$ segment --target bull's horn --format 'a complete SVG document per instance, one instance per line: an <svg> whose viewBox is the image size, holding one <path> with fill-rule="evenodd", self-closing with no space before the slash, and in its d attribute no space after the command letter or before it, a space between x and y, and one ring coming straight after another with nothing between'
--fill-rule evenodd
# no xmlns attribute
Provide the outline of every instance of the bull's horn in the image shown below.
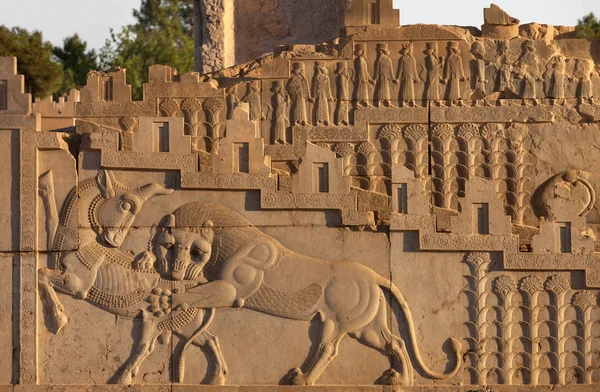
<svg viewBox="0 0 600 392"><path fill-rule="evenodd" d="M139 188L139 192L143 199L147 200L155 196L162 195L168 195L172 194L175 190L166 188L156 183L152 183L143 186Z"/></svg>

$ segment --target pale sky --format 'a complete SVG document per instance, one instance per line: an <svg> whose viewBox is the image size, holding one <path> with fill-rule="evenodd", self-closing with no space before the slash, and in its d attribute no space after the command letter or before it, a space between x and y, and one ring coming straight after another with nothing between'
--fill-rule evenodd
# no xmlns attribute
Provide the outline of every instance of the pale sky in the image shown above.
<svg viewBox="0 0 600 392"><path fill-rule="evenodd" d="M9 27L18 26L42 31L45 39L59 46L65 37L77 33L93 48L100 49L109 35L110 27L117 29L133 21L131 10L139 6L141 0L0 0L0 23ZM480 26L483 22L483 8L489 6L491 0L394 0L395 6L401 10L401 25L420 23ZM520 19L522 23L535 22L557 25L575 25L586 13L593 12L600 17L600 0L494 0L497 4L512 16Z"/></svg>

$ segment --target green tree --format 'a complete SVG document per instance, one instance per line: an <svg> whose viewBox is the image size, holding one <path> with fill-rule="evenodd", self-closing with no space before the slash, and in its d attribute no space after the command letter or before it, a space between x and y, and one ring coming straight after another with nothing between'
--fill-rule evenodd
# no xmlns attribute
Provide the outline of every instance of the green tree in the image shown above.
<svg viewBox="0 0 600 392"><path fill-rule="evenodd" d="M192 0L142 0L140 9L132 11L137 23L123 27L121 31L117 33L111 30L111 35L100 54L102 68L117 66L127 69L127 75L128 83L132 85L134 99L140 100L142 96L142 84L148 81L148 68L153 65L161 64L173 67L180 73L193 71L194 61L193 12Z"/></svg>
<svg viewBox="0 0 600 392"><path fill-rule="evenodd" d="M30 32L24 29L16 27L11 29L4 26L0 26L0 56L14 56L18 58L18 73L25 75L25 89L35 97L43 98L54 93L60 88L62 80L62 70L61 65L52 60L52 45L48 42L44 42L41 32L36 31Z"/></svg>
<svg viewBox="0 0 600 392"><path fill-rule="evenodd" d="M62 64L63 70L63 79L59 94L67 93L74 88L79 88L87 83L87 75L90 70L94 70L98 68L97 59L97 53L93 50L87 50L87 43L81 40L79 36L76 34L63 40L63 47L54 47L53 54L58 61Z"/></svg>
<svg viewBox="0 0 600 392"><path fill-rule="evenodd" d="M593 13L589 13L591 14L586 15L583 19L578 21L578 25L576 27L576 35L581 38L600 38L600 21Z"/></svg>

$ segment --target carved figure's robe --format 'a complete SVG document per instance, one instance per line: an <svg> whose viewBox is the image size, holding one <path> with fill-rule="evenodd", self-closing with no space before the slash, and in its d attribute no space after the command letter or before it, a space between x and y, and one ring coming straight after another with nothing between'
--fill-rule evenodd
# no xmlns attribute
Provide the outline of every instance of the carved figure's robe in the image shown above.
<svg viewBox="0 0 600 392"><path fill-rule="evenodd" d="M566 66L566 63L564 55L555 55L549 60L548 69L549 67L548 79L548 97L558 99L565 99Z"/></svg>
<svg viewBox="0 0 600 392"><path fill-rule="evenodd" d="M330 114L329 103L332 98L331 91L330 80L328 76L324 74L320 73L314 77L314 88L313 95L315 98L315 117L317 124L328 123L330 122Z"/></svg>
<svg viewBox="0 0 600 392"><path fill-rule="evenodd" d="M531 52L523 53L517 62L517 74L521 79L521 97L524 99L537 99L537 78L539 74L539 61L537 55Z"/></svg>
<svg viewBox="0 0 600 392"><path fill-rule="evenodd" d="M486 87L486 74L485 76L486 69L486 65L484 60L480 59L473 59L471 63L471 67L473 82L473 86L475 90L479 89L483 94L487 94Z"/></svg>
<svg viewBox="0 0 600 392"><path fill-rule="evenodd" d="M297 74L290 79L287 86L287 90L291 100L291 115L292 123L297 124L305 124L308 122L307 117L307 106L306 102L309 97L310 99L309 84L307 78L301 74Z"/></svg>
<svg viewBox="0 0 600 392"><path fill-rule="evenodd" d="M425 89L426 93L425 98L428 100L440 100L440 71L441 65L437 57L432 54L425 56L425 65L427 73L426 76L426 84Z"/></svg>
<svg viewBox="0 0 600 392"><path fill-rule="evenodd" d="M287 97L281 92L277 92L274 97L274 103L275 109L273 122L274 126L274 143L279 143L286 144L286 131L290 124L287 114L288 105L287 102Z"/></svg>
<svg viewBox="0 0 600 392"><path fill-rule="evenodd" d="M444 74L444 79L447 80L447 99L452 100L457 100L461 98L462 93L461 84L461 79L465 78L462 58L457 54L454 53L447 57L445 65Z"/></svg>
<svg viewBox="0 0 600 392"><path fill-rule="evenodd" d="M399 99L401 102L406 101L414 101L415 97L414 88L414 83L418 81L418 77L416 65L416 62L413 56L409 55L404 55L400 57L397 74L397 78L400 84Z"/></svg>
<svg viewBox="0 0 600 392"><path fill-rule="evenodd" d="M394 78L393 71L393 67L392 60L387 56L382 54L376 61L375 66L375 72L373 78L375 82L375 101L387 100L391 100L390 87L390 83Z"/></svg>
<svg viewBox="0 0 600 392"><path fill-rule="evenodd" d="M350 98L349 87L349 81L350 77L347 69L336 77L337 95L336 124L342 123L347 124L349 123L349 102Z"/></svg>
<svg viewBox="0 0 600 392"><path fill-rule="evenodd" d="M360 56L355 59L356 83L356 100L360 102L361 101L369 101L370 75L368 71L368 65L366 59L362 56Z"/></svg>

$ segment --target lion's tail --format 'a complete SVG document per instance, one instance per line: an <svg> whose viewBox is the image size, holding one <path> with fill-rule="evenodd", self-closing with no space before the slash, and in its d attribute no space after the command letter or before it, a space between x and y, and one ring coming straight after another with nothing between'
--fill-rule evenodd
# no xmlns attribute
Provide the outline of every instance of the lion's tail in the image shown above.
<svg viewBox="0 0 600 392"><path fill-rule="evenodd" d="M415 358L417 361L419 366L427 376L433 379L446 379L455 376L462 367L463 361L461 351L461 344L458 340L451 338L452 349L453 349L455 360L455 367L448 373L438 373L431 370L425 365L418 347L416 336L414 328L414 324L410 309L404 296L397 286L392 283L391 286L389 280L380 286L389 288L392 294L402 309L405 316L410 336L410 340Z"/></svg>

